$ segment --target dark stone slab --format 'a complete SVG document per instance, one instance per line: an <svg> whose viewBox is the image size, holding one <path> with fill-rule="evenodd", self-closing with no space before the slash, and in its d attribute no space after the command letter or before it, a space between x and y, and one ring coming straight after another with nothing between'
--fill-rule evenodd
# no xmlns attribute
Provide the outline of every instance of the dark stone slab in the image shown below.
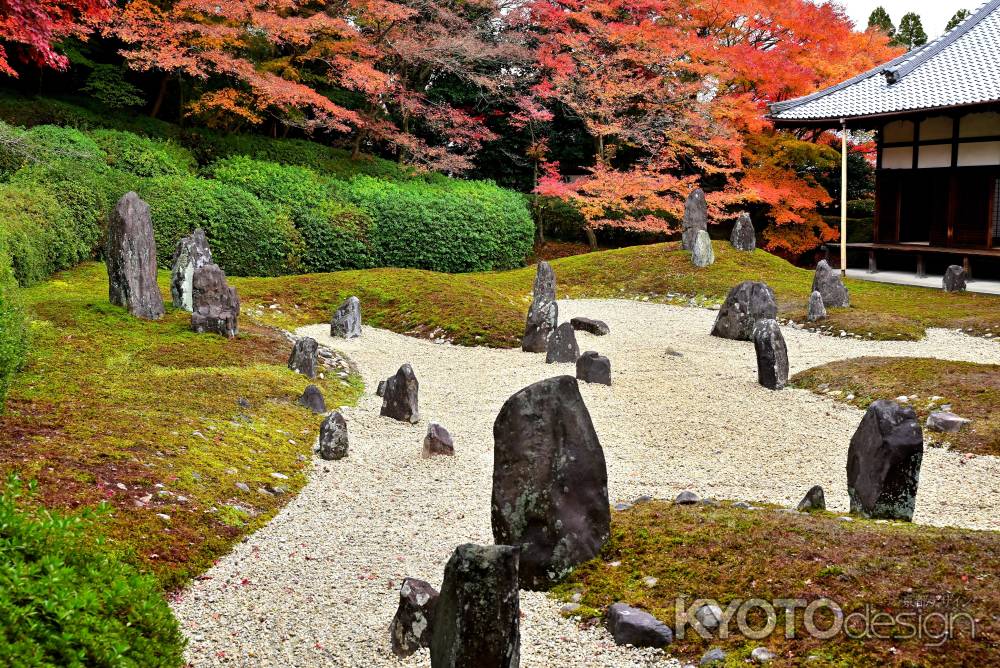
<svg viewBox="0 0 1000 668"><path fill-rule="evenodd" d="M548 262L542 261L538 263L533 289L533 298L526 320L525 333L522 340L522 350L526 352L543 352L547 350L548 339L556 328L558 321L558 307L555 293L556 285L554 272Z"/></svg>
<svg viewBox="0 0 1000 668"><path fill-rule="evenodd" d="M826 510L824 489L820 485L814 485L807 493L797 506L797 510L801 512L812 510Z"/></svg>
<svg viewBox="0 0 1000 668"><path fill-rule="evenodd" d="M617 645L629 645L639 648L661 648L673 642L673 633L669 627L649 613L621 602L610 605L606 618L606 625Z"/></svg>
<svg viewBox="0 0 1000 668"><path fill-rule="evenodd" d="M849 294L838 272L831 268L827 260L821 260L815 270L812 290L820 293L825 307L846 307L850 306Z"/></svg>
<svg viewBox="0 0 1000 668"><path fill-rule="evenodd" d="M848 454L847 471L851 511L871 518L911 520L914 511L923 449L922 431L912 407L900 405L893 401L879 399L870 405L851 441Z"/></svg>
<svg viewBox="0 0 1000 668"><path fill-rule="evenodd" d="M325 460L339 460L344 458L348 455L349 443L347 422L340 412L335 411L326 418L321 425L318 449L319 456Z"/></svg>
<svg viewBox="0 0 1000 668"><path fill-rule="evenodd" d="M430 647L433 629L436 605L439 597L438 591L425 581L413 578L405 578L401 587L397 611L390 626L391 647L394 654L401 658L410 656L421 648Z"/></svg>
<svg viewBox="0 0 1000 668"><path fill-rule="evenodd" d="M755 231L750 217L748 213L741 213L731 233L730 240L731 245L737 250L745 252L752 252L756 246L756 242Z"/></svg>
<svg viewBox="0 0 1000 668"><path fill-rule="evenodd" d="M759 384L771 390L781 390L787 385L789 372L789 364L786 344L777 321L773 319L759 320L755 326L753 337L757 361Z"/></svg>
<svg viewBox="0 0 1000 668"><path fill-rule="evenodd" d="M574 330L587 332L596 336L601 336L608 335L610 332L608 325L602 321L584 317L574 317L570 322Z"/></svg>
<svg viewBox="0 0 1000 668"><path fill-rule="evenodd" d="M696 237L699 230L707 231L708 218L707 203L704 192L701 188L695 188L686 199L682 228L682 248L689 251L693 250Z"/></svg>
<svg viewBox="0 0 1000 668"><path fill-rule="evenodd" d="M960 292L966 290L968 277L963 267L956 265L952 265L947 268L943 278L943 289L947 292Z"/></svg>
<svg viewBox="0 0 1000 668"><path fill-rule="evenodd" d="M154 320L161 318L166 310L157 282L157 266L156 247L149 206L134 192L129 192L118 201L109 217L105 248L105 259L109 281L109 299L112 304L126 308L130 314L141 319Z"/></svg>
<svg viewBox="0 0 1000 668"><path fill-rule="evenodd" d="M570 323L562 323L549 338L547 346L546 357L546 363L575 363L580 354L579 347L575 335L575 331Z"/></svg>
<svg viewBox="0 0 1000 668"><path fill-rule="evenodd" d="M238 320L240 312L240 302L235 289L228 285L224 272L216 264L207 264L195 270L193 281L193 299L192 328L199 333L209 332L232 338L238 334Z"/></svg>
<svg viewBox="0 0 1000 668"><path fill-rule="evenodd" d="M344 301L341 305L334 313L331 320L331 336L349 339L361 336L361 329L362 317L360 300L355 296L351 296Z"/></svg>
<svg viewBox="0 0 1000 668"><path fill-rule="evenodd" d="M576 360L576 378L584 382L611 385L611 364L608 358L593 351L586 351Z"/></svg>
<svg viewBox="0 0 1000 668"><path fill-rule="evenodd" d="M321 414L326 412L326 407L325 400L321 391L316 385L308 385L305 390L298 400L299 404L313 411L314 413Z"/></svg>
<svg viewBox="0 0 1000 668"><path fill-rule="evenodd" d="M397 420L414 424L419 422L418 396L419 384L411 365L407 363L401 366L395 375L386 380L380 414Z"/></svg>
<svg viewBox="0 0 1000 668"><path fill-rule="evenodd" d="M713 336L736 340L751 340L757 321L777 318L777 306L773 290L763 282L745 281L732 288L719 311L711 333Z"/></svg>
<svg viewBox="0 0 1000 668"><path fill-rule="evenodd" d="M295 343L288 362L288 368L301 374L310 379L315 379L318 374L318 353L319 347L317 341L309 337L301 337Z"/></svg>

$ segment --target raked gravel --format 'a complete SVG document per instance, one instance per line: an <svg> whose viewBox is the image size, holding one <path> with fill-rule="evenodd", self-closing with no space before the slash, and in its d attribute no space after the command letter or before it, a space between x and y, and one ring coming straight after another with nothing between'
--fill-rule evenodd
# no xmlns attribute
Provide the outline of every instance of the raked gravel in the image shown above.
<svg viewBox="0 0 1000 668"><path fill-rule="evenodd" d="M545 365L544 355L439 344L365 326L361 339L331 341L327 324L299 330L353 358L368 388L357 406L345 409L351 440L349 458L335 462L316 460L309 484L272 522L240 544L172 603L190 642L188 657L194 666L370 666L430 665L425 651L401 663L390 653L388 628L396 607L401 580L408 575L440 585L444 565L454 548L462 542L491 543L492 424L504 400L533 381L559 374L574 374L573 365ZM604 338L578 333L581 350L595 350L611 358L614 386L580 385L607 456L611 503L646 495L669 499L685 488L706 496L793 505L814 484L823 485L830 510L848 511L845 468L848 443L863 414L857 409L802 390L769 391L757 385L753 345L709 337L715 311L618 300L560 301L560 320L584 315L607 321L612 333ZM1000 530L1000 461L931 448L924 453L915 522ZM543 594L522 592L522 664L526 666L676 666L678 662L660 653L616 647L603 628L582 629L559 614L558 604ZM920 342L875 342L819 335L785 326L792 372L835 360L865 355L922 356L1000 364L1000 343L936 329ZM420 423L412 426L380 417L375 386L410 361L420 382ZM421 445L429 421L441 422L455 438L456 456L421 459Z"/></svg>

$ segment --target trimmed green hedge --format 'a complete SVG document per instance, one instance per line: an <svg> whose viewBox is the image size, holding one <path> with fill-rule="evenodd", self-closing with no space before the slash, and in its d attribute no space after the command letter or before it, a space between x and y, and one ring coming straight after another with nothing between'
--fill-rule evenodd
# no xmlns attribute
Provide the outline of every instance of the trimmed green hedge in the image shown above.
<svg viewBox="0 0 1000 668"><path fill-rule="evenodd" d="M16 289L17 285L11 269L9 252L4 235L0 232L0 411L2 411L11 379L16 371L23 365L27 350L27 329L24 315L17 300Z"/></svg>
<svg viewBox="0 0 1000 668"><path fill-rule="evenodd" d="M189 174L193 172L197 166L194 156L186 149L172 142L155 140L124 131L100 129L87 133L105 153L108 165L116 169L141 177Z"/></svg>
<svg viewBox="0 0 1000 668"><path fill-rule="evenodd" d="M153 577L140 574L131 566L114 557L87 533L90 517L72 518L43 509L24 506L22 484L12 475L0 498L0 665L15 667L25 666L171 668L183 665L184 639L164 597Z"/></svg>
<svg viewBox="0 0 1000 668"><path fill-rule="evenodd" d="M9 255L14 277L21 286L29 285L43 280L54 272L74 265L89 256L92 247L76 236L75 222L69 211L41 186L25 184L0 184L0 235Z"/></svg>

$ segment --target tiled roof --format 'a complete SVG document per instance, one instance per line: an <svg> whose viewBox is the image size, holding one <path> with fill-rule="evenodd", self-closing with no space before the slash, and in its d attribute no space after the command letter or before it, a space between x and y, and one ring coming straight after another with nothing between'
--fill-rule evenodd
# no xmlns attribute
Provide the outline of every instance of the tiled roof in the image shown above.
<svg viewBox="0 0 1000 668"><path fill-rule="evenodd" d="M808 121L875 116L907 111L979 104L1000 101L1000 0L990 0L953 30L935 40L892 61L835 86L807 96L771 105L771 118L777 121Z"/></svg>

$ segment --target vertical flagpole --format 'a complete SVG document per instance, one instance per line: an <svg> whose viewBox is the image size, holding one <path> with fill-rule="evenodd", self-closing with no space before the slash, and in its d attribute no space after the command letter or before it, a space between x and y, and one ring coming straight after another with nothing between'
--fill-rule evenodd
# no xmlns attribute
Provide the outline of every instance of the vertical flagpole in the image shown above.
<svg viewBox="0 0 1000 668"><path fill-rule="evenodd" d="M840 264L842 277L846 277L847 255L846 239L847 237L847 205L848 167L848 131L845 119L841 119L842 133L841 190L840 252Z"/></svg>

